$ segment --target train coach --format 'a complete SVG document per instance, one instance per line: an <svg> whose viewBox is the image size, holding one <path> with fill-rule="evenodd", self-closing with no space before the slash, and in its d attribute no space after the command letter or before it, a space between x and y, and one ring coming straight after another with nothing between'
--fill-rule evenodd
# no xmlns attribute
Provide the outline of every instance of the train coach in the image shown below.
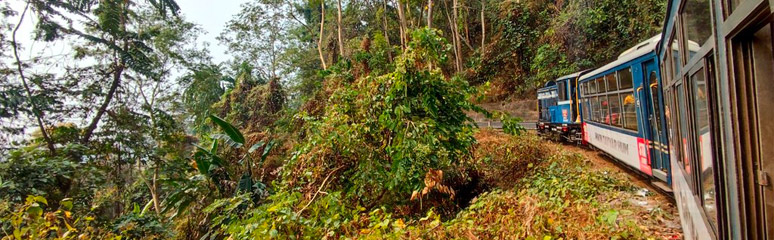
<svg viewBox="0 0 774 240"><path fill-rule="evenodd" d="M668 0L667 12L662 33L625 51L613 62L578 77L577 101L584 142L606 153L618 161L650 177L654 185L674 194L685 239L774 239L774 148L774 125L765 119L774 119L774 6L774 0ZM556 109L568 109L555 100L544 102L551 105L539 105L542 125L554 124ZM559 89L558 84L552 83L541 90L549 92ZM559 98L551 93L542 97Z"/></svg>
<svg viewBox="0 0 774 240"><path fill-rule="evenodd" d="M774 118L774 57L772 35L774 28L774 0L669 0L666 20L657 52L664 81L665 110L674 193L686 239L774 239L774 183L771 178L774 168L774 124L765 120Z"/></svg>
<svg viewBox="0 0 774 240"><path fill-rule="evenodd" d="M537 91L538 99L538 108L539 116L537 124L537 131L539 135L548 137L554 139L562 139L573 142L582 140L582 135L580 113L577 98L577 82L579 78L585 71L583 71L558 78L554 81L547 82L545 86Z"/></svg>

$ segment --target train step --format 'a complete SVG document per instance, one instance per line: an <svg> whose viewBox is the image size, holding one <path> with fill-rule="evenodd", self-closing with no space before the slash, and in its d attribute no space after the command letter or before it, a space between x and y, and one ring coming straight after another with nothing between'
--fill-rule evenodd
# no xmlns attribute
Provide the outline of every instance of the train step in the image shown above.
<svg viewBox="0 0 774 240"><path fill-rule="evenodd" d="M673 193L671 186L670 186L665 183L661 181L651 181L652 186L654 186L658 188L658 190L660 190L666 193Z"/></svg>

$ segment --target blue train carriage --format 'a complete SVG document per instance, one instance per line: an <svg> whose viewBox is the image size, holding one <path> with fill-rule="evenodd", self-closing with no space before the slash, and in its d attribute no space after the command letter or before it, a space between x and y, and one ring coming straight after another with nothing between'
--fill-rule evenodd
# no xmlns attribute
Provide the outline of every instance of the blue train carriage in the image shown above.
<svg viewBox="0 0 774 240"><path fill-rule="evenodd" d="M572 142L582 140L582 133L580 117L577 101L577 82L580 76L584 72L579 72L561 77L553 81L549 81L544 87L538 90L538 110L539 114L538 129L538 134L551 137L555 139L563 139Z"/></svg>
<svg viewBox="0 0 774 240"><path fill-rule="evenodd" d="M667 136L663 133L666 123L663 116L660 74L657 62L656 47L660 39L660 35L651 38L625 51L614 61L580 77L579 85L581 114L583 123L583 141L604 152L617 160L651 178L655 186L662 188L664 191L671 192L671 180Z"/></svg>
<svg viewBox="0 0 774 240"><path fill-rule="evenodd" d="M544 87L537 90L537 109L539 114L538 118L537 127L537 131L538 135L545 136L551 133L550 122L551 124L552 118L551 109L555 109L558 101L558 96L556 82L552 81L548 81L544 86Z"/></svg>
<svg viewBox="0 0 774 240"><path fill-rule="evenodd" d="M679 211L685 239L774 239L774 147L774 124L769 120L774 119L774 51L774 0L669 0L661 42L658 51L664 81L665 109L670 141L670 151L675 197Z"/></svg>

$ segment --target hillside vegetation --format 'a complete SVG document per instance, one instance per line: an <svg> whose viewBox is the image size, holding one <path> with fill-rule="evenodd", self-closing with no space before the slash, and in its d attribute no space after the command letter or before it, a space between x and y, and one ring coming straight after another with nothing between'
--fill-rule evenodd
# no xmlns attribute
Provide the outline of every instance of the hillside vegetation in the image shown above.
<svg viewBox="0 0 774 240"><path fill-rule="evenodd" d="M673 210L638 207L625 200L638 197L636 188L619 174L596 170L582 156L565 153L524 130L513 113L489 112L479 107L481 103L529 97L535 89L555 77L600 65L615 58L620 51L659 32L665 5L664 0L508 0L400 0L396 1L252 0L242 5L217 38L233 59L223 63L214 63L207 46L194 43L204 29L186 20L185 10L173 0L116 0L88 1L21 0L0 3L0 124L2 151L0 162L0 235L4 239L178 239L485 238L659 238L676 231L659 227L674 220ZM503 134L476 128L470 113L504 122ZM31 51L36 45L67 46L67 53L52 56L45 51ZM35 22L32 40L17 31L25 21Z"/></svg>

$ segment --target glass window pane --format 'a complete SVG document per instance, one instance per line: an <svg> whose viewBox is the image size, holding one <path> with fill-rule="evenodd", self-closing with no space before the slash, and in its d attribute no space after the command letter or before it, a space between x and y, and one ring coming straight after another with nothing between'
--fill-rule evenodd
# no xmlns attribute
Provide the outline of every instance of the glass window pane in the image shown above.
<svg viewBox="0 0 774 240"><path fill-rule="evenodd" d="M676 90L677 100L677 109L679 118L677 121L680 134L676 140L679 142L675 144L681 153L681 157L682 167L690 186L695 190L694 181L691 181L693 173L693 169L691 161L692 157L689 145L689 135L687 111L685 94L683 84L678 85Z"/></svg>
<svg viewBox="0 0 774 240"><path fill-rule="evenodd" d="M595 122L599 122L599 98L597 97L595 97L591 99L591 120Z"/></svg>
<svg viewBox="0 0 774 240"><path fill-rule="evenodd" d="M589 116L590 116L589 113L590 107L589 103L589 99L588 98L584 98L582 103L583 103L581 107L582 109L582 116L584 120L588 120Z"/></svg>
<svg viewBox="0 0 774 240"><path fill-rule="evenodd" d="M614 126L621 127L622 127L621 116L621 108L620 99L618 94L613 94L608 96L610 108L610 124Z"/></svg>
<svg viewBox="0 0 774 240"><path fill-rule="evenodd" d="M681 15L685 39L684 46L688 53L688 59L691 59L698 50L704 44L711 34L712 28L710 10L710 0L686 0L683 11Z"/></svg>
<svg viewBox="0 0 774 240"><path fill-rule="evenodd" d="M707 88L704 71L700 70L691 77L693 85L693 93L696 133L699 150L699 155L701 174L701 195L704 205L704 209L710 221L717 227L717 217L715 199L715 187L713 165L714 161L712 153L712 148L709 124L710 122L708 107L707 93Z"/></svg>
<svg viewBox="0 0 774 240"><path fill-rule="evenodd" d="M561 101L565 101L568 99L567 92L567 86L566 81L559 81L558 83L557 81L558 91L558 100Z"/></svg>
<svg viewBox="0 0 774 240"><path fill-rule="evenodd" d="M620 85L620 90L631 90L633 87L633 80L632 73L630 68L624 68L626 69L619 70L617 73Z"/></svg>
<svg viewBox="0 0 774 240"><path fill-rule="evenodd" d="M618 86L617 81L615 74L612 73L605 76L608 88L608 92L612 91L616 91L618 90Z"/></svg>
<svg viewBox="0 0 774 240"><path fill-rule="evenodd" d="M598 89L598 93L603 93L607 92L606 84L604 78L600 78L596 79Z"/></svg>
<svg viewBox="0 0 774 240"><path fill-rule="evenodd" d="M672 48L672 54L671 52L672 58L672 68L674 71L675 76L677 76L680 72L682 64L680 55L679 51L680 47L677 40L673 38L675 37L673 33L671 48Z"/></svg>
<svg viewBox="0 0 774 240"><path fill-rule="evenodd" d="M601 121L606 124L610 124L610 120L609 103L607 96L600 96L600 121Z"/></svg>
<svg viewBox="0 0 774 240"><path fill-rule="evenodd" d="M588 93L591 94L596 94L597 91L595 82L594 80L590 80L592 81L587 82L588 88Z"/></svg>
<svg viewBox="0 0 774 240"><path fill-rule="evenodd" d="M620 96L623 107L623 112L624 118L625 128L637 131L638 129L635 102L636 102L634 96L632 92L622 93Z"/></svg>

